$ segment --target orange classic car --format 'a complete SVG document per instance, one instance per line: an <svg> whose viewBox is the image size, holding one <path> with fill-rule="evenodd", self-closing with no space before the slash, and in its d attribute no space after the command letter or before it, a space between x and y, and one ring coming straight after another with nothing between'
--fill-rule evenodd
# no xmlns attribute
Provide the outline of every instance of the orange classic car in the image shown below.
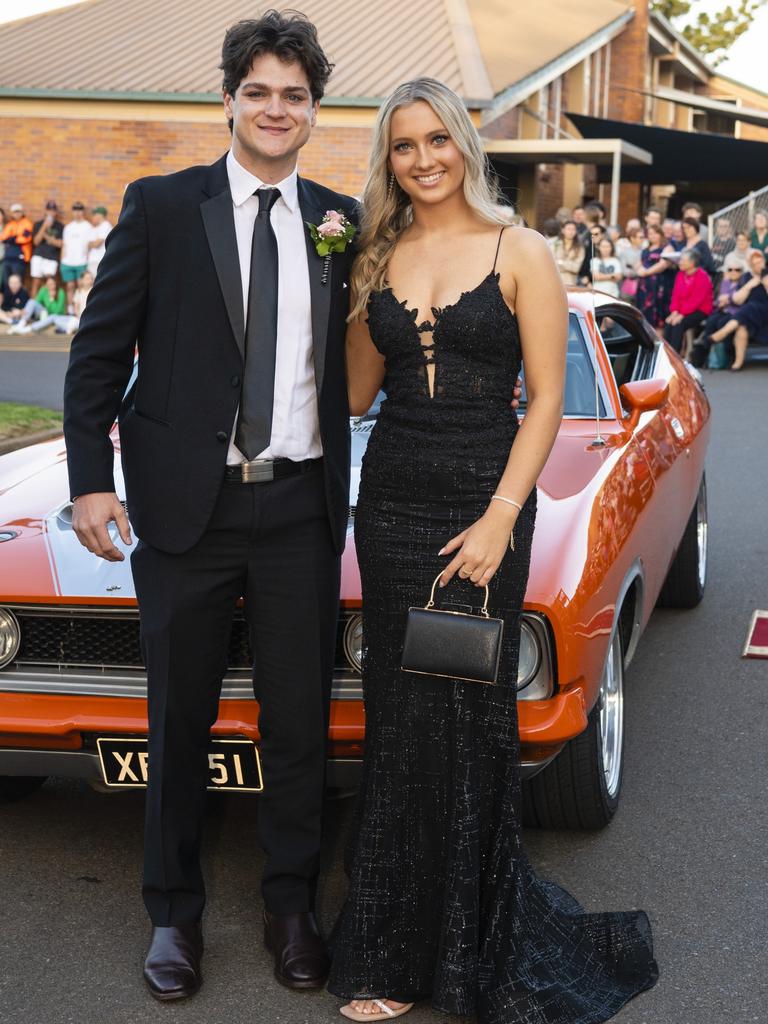
<svg viewBox="0 0 768 1024"><path fill-rule="evenodd" d="M655 604L690 608L702 599L707 570L707 510L704 465L711 411L698 372L680 359L632 306L608 296L575 289L569 292L569 329L564 416L554 447L538 482L538 516L522 622L522 639L517 685L526 820L540 827L596 828L606 824L617 810L621 786L624 742L624 674ZM145 674L141 663L138 612L128 563L105 563L82 548L72 530L64 444L56 439L0 458L0 799L14 799L33 792L49 776L81 777L103 788L143 787L147 778ZM353 465L348 543L344 556L329 744L329 786L353 786L362 756L365 732L360 673L362 617L353 528L360 462L376 410L351 422ZM210 789L251 792L260 790L258 707L253 697L248 640L244 619L236 615L218 717L210 737ZM119 437L115 428L116 467L119 475Z"/></svg>

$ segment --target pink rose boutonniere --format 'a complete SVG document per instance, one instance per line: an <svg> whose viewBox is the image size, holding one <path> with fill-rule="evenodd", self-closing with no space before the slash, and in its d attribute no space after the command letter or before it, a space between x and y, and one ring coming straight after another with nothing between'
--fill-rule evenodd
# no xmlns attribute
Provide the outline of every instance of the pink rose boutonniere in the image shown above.
<svg viewBox="0 0 768 1024"><path fill-rule="evenodd" d="M343 253L356 232L356 228L341 211L328 210L319 225L307 222L307 226L319 256L323 257L323 270L321 282L324 286L327 282L332 253Z"/></svg>

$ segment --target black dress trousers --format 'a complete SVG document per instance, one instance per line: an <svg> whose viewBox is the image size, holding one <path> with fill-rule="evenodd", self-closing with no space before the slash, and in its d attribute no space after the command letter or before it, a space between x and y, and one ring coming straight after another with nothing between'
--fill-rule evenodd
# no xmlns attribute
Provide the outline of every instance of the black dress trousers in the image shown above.
<svg viewBox="0 0 768 1024"><path fill-rule="evenodd" d="M169 554L139 542L131 560L141 617L142 646L148 673L150 735L143 894L153 925L178 925L200 920L206 898L200 862L201 827L206 797L209 734L216 717L235 603L243 595L254 657L254 693L260 704L261 751L265 790L258 798L258 832L267 857L261 887L266 908L276 914L311 910L319 860L327 739L339 591L339 559L331 541L320 461L306 473L260 484L224 483L208 528L196 546L181 554Z"/></svg>

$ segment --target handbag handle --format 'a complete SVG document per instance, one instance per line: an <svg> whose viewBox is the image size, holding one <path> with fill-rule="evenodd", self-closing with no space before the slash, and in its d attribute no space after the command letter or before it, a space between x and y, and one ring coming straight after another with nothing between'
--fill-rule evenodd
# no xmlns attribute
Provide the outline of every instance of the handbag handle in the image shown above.
<svg viewBox="0 0 768 1024"><path fill-rule="evenodd" d="M424 609L428 610L434 607L435 603L434 599L436 586L446 569L442 569L438 574L432 585L430 598ZM483 605L480 611L480 614L487 618L489 617L488 609L487 607L489 599L489 588L487 584L485 586L485 597Z"/></svg>

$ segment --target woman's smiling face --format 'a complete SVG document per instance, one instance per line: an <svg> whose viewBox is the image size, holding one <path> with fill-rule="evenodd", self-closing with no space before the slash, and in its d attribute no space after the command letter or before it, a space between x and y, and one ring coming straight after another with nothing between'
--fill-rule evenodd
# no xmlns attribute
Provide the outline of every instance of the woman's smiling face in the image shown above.
<svg viewBox="0 0 768 1024"><path fill-rule="evenodd" d="M426 101L418 100L396 110L391 118L389 157L390 164L400 186L414 203L436 204L443 201L462 187L465 170L463 155L456 145L440 118Z"/></svg>

